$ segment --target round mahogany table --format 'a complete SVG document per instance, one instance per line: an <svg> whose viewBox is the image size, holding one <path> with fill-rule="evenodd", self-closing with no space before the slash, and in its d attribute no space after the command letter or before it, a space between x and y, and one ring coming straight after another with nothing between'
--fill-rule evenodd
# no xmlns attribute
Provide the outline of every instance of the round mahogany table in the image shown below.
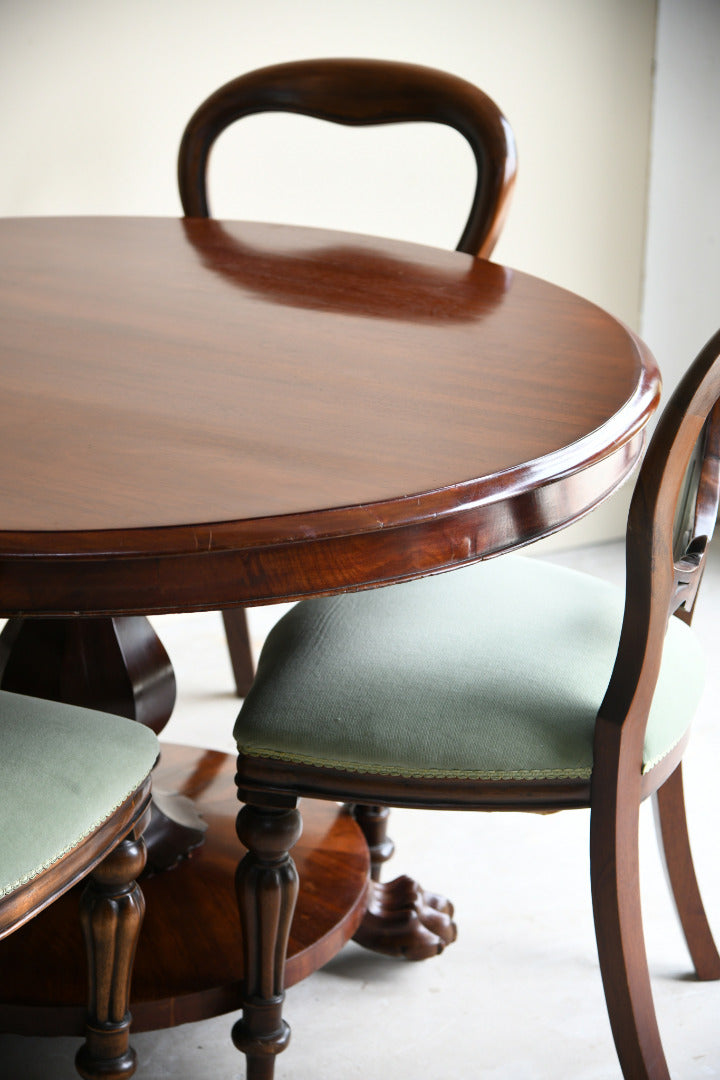
<svg viewBox="0 0 720 1080"><path fill-rule="evenodd" d="M45 218L0 220L0 508L0 614L11 618L0 642L3 686L123 712L160 729L173 709L174 683L168 659L144 617L149 613L219 609L382 585L454 567L528 543L574 522L617 488L642 454L645 425L659 400L659 376L644 343L607 313L570 293L517 271L457 253L372 238L290 227L196 219ZM133 983L134 1027L141 1029L199 1018L237 1007L240 970L231 871L241 852L232 827L235 811L231 759L211 752L163 749L164 784L199 802L209 831L201 847L174 869L144 881L148 910ZM368 852L352 818L339 808L318 805L305 812L306 832L295 852L302 885L290 949L289 984L318 967L357 929L366 903ZM1 1030L79 1031L82 1012L82 974L72 974L73 939L62 901L2 945Z"/></svg>

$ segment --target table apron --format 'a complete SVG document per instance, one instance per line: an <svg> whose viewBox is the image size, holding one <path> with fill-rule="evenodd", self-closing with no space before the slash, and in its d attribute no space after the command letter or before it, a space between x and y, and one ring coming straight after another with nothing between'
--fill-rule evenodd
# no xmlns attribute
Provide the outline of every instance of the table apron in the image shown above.
<svg viewBox="0 0 720 1080"><path fill-rule="evenodd" d="M346 536L334 536L235 550L214 550L184 554L61 556L0 556L0 612L4 615L107 615L209 610L243 604L264 604L373 587L448 570L525 545L571 524L607 497L632 470L641 453L645 437L642 432L607 457L578 472L503 501L462 508L455 513L403 526Z"/></svg>

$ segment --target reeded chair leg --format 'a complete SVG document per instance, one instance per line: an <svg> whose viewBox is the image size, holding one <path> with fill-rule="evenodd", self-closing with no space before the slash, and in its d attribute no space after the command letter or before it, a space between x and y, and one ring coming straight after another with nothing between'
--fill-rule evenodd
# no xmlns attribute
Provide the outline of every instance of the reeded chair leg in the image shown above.
<svg viewBox="0 0 720 1080"><path fill-rule="evenodd" d="M299 838L302 830L301 814L293 806L269 807L246 804L237 816L237 835L248 852L240 862L236 875L236 889L241 923L244 957L243 1017L232 1027L233 1044L247 1056L247 1080L272 1080L276 1055L286 1048L291 1031L282 1017L285 968L290 928L298 892L298 875L289 851Z"/></svg>
<svg viewBox="0 0 720 1080"><path fill-rule="evenodd" d="M666 873L680 921L697 975L700 980L716 980L720 978L720 956L714 941L703 904L693 864L685 808L682 769L681 763L653 797L656 825Z"/></svg>
<svg viewBox="0 0 720 1080"><path fill-rule="evenodd" d="M632 811L602 813L594 806L591 819L591 879L595 928L599 960L608 1012L618 1057L625 1080L671 1080L662 1046L652 996L643 931L639 882L638 827L639 807L637 803Z"/></svg>
<svg viewBox="0 0 720 1080"><path fill-rule="evenodd" d="M254 678L254 668L246 610L242 608L223 609L222 615L230 658L238 697L243 698L247 695Z"/></svg>
<svg viewBox="0 0 720 1080"><path fill-rule="evenodd" d="M144 840L131 834L122 841L90 875L81 902L81 919L88 960L89 994L86 1040L76 1055L76 1069L85 1080L119 1080L133 1075L137 1064L135 1052L129 1044L130 1013L129 1008L131 977L136 948L145 908L143 895L135 880L145 867L146 853Z"/></svg>

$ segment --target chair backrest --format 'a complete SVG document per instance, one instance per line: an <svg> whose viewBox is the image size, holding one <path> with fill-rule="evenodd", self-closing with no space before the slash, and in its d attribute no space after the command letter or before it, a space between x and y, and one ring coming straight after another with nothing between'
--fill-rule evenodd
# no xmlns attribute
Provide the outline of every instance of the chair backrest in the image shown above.
<svg viewBox="0 0 720 1080"><path fill-rule="evenodd" d="M630 508L626 540L626 594L624 618L616 663L599 715L598 733L606 725L624 730L624 741L631 756L640 759L647 716L658 675L668 620L673 614L690 623L717 515L720 487L720 329L706 344L680 382L663 411L641 467ZM599 744L596 732L596 761Z"/></svg>
<svg viewBox="0 0 720 1080"><path fill-rule="evenodd" d="M179 148L178 179L183 210L188 217L210 217L207 193L207 164L211 147L223 130L240 118L262 112L296 113L350 126L376 125L412 121L435 122L453 127L467 139L477 163L477 183L468 219L456 250L488 257L501 231L516 172L516 152L511 127L493 101L470 82L434 69L405 63L359 59L319 59L280 64L244 74L221 87L200 106L188 123Z"/></svg>

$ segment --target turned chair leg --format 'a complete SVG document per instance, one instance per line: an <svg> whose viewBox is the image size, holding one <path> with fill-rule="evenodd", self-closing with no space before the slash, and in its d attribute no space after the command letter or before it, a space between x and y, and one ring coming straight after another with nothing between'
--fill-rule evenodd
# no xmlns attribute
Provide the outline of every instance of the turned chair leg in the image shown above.
<svg viewBox="0 0 720 1080"><path fill-rule="evenodd" d="M130 1013L129 1008L131 977L136 948L145 908L143 895L135 880L143 870L146 860L145 842L131 833L98 865L90 876L81 900L81 919L88 961L89 987L88 1017L86 1025L86 1039L76 1055L76 1069L85 1080L119 1080L133 1075L137 1064L135 1052L129 1044Z"/></svg>
<svg viewBox="0 0 720 1080"><path fill-rule="evenodd" d="M248 851L240 863L236 875L236 889L242 932L244 959L243 1016L232 1028L233 1044L246 1055L247 1080L272 1080L276 1055L286 1048L291 1031L282 1017L286 957L291 923L298 892L298 875L289 851L299 838L302 830L301 816L292 799L292 806L285 803L282 808L246 804L237 816L237 836Z"/></svg>
<svg viewBox="0 0 720 1080"><path fill-rule="evenodd" d="M680 921L697 975L700 980L716 980L720 978L720 956L714 941L703 904L693 864L685 808L682 771L680 764L653 797L656 826L667 877Z"/></svg>
<svg viewBox="0 0 720 1080"><path fill-rule="evenodd" d="M380 881L382 865L394 855L395 846L392 840L387 835L387 829L390 812L388 807L356 804L352 808L353 815L361 829L368 845L371 863L371 879L376 882Z"/></svg>
<svg viewBox="0 0 720 1080"><path fill-rule="evenodd" d="M254 678L254 668L246 610L242 608L223 609L222 615L230 658L238 697L242 698L246 697Z"/></svg>
<svg viewBox="0 0 720 1080"><path fill-rule="evenodd" d="M604 815L594 806L591 815L591 879L595 928L599 960L608 1012L619 1061L625 1080L671 1080L664 1055L655 1013L644 941L639 883L638 821L640 805L630 808L626 805L623 812L612 809Z"/></svg>

